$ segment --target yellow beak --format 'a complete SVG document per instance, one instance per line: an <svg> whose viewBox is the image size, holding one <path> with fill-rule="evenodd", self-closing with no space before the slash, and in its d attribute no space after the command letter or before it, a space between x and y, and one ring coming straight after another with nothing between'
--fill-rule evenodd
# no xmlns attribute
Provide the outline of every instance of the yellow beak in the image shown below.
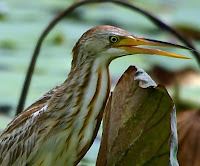
<svg viewBox="0 0 200 166"><path fill-rule="evenodd" d="M118 43L113 44L113 47L123 49L130 53L131 54L153 54L167 56L171 57L187 59L191 59L191 58L181 55L160 50L159 49L145 48L137 47L141 45L153 46L170 47L180 48L182 49L186 49L194 51L194 50L188 47L183 46L176 44L160 41L151 39L147 39L139 37L131 36L125 36L127 37L123 37Z"/></svg>

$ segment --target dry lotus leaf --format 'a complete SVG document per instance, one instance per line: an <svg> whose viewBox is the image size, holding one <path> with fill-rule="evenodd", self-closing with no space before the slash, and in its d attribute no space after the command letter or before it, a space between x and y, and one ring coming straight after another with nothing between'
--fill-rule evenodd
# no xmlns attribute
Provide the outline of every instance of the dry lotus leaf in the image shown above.
<svg viewBox="0 0 200 166"><path fill-rule="evenodd" d="M180 166L200 166L200 113L199 111L191 110L187 110L189 111L180 112L177 114L178 130L178 141L179 143L178 158Z"/></svg>
<svg viewBox="0 0 200 166"><path fill-rule="evenodd" d="M178 166L176 155L177 151L177 140L176 117L175 108L173 103L166 90L163 86L157 86L151 78L142 70L132 66L122 76L116 86L114 91L109 99L105 112L103 128L103 134L96 166L170 166Z"/></svg>

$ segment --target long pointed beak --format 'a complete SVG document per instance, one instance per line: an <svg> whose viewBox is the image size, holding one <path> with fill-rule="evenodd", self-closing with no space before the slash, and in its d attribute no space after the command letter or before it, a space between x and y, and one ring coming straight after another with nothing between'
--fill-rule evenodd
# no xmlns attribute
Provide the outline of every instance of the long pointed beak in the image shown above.
<svg viewBox="0 0 200 166"><path fill-rule="evenodd" d="M191 59L191 58L181 55L165 51L163 51L158 49L148 48L143 48L138 46L144 45L151 46L169 47L173 47L177 48L186 49L191 51L195 51L194 50L188 47L183 46L176 44L150 39L143 38L139 37L131 36L125 36L127 37L123 37L118 43L113 44L113 47L123 49L127 51L128 53L133 54L153 54L166 56L178 58L187 59Z"/></svg>

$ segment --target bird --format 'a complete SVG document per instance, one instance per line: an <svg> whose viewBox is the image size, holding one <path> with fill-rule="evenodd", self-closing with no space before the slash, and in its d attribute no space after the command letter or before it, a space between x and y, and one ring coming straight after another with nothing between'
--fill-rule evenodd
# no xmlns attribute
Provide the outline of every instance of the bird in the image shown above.
<svg viewBox="0 0 200 166"><path fill-rule="evenodd" d="M0 166L74 166L78 164L91 146L97 134L102 119L105 106L110 93L110 82L109 65L111 61L117 58L137 54L154 54L178 58L188 59L188 57L181 55L153 48L141 47L144 45L148 46L171 47L186 49L191 49L181 45L136 36L129 32L120 28L108 25L101 25L92 28L83 34L74 47L72 51L72 56L71 69L66 80L46 93L39 99L23 111L10 122L0 136Z"/></svg>

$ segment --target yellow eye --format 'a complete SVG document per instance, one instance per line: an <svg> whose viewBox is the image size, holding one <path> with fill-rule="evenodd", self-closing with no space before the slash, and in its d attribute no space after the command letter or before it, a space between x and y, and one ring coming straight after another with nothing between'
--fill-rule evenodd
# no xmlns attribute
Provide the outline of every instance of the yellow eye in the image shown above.
<svg viewBox="0 0 200 166"><path fill-rule="evenodd" d="M116 36L110 36L109 39L111 43L117 43L119 40L120 39Z"/></svg>

